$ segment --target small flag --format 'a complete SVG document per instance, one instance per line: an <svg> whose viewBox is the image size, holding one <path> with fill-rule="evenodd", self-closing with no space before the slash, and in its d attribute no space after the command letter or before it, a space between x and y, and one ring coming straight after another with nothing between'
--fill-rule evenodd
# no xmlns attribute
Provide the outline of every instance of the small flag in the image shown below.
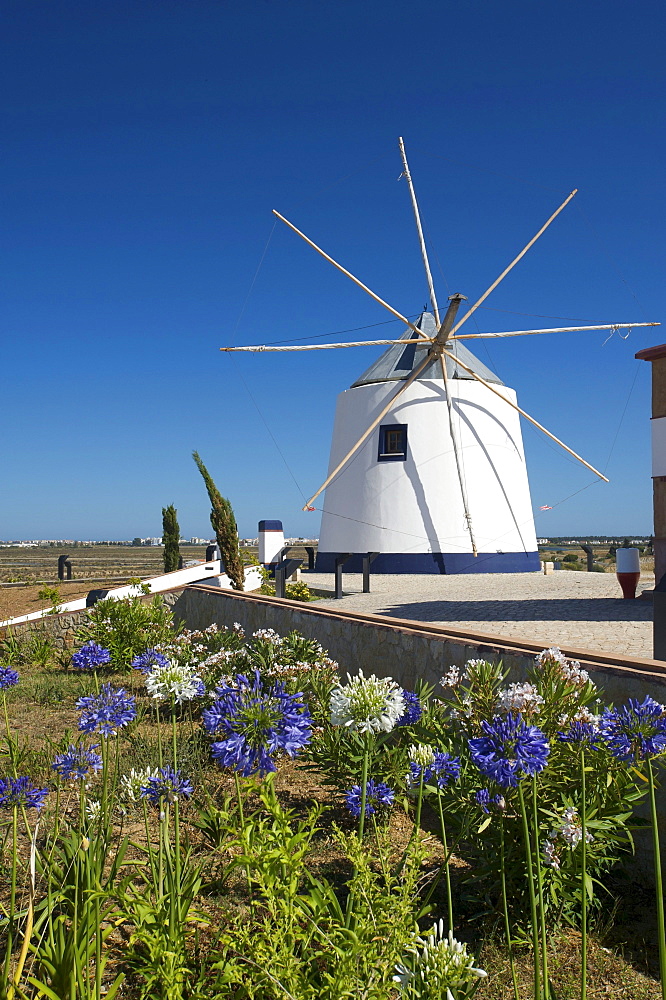
<svg viewBox="0 0 666 1000"><path fill-rule="evenodd" d="M307 506L306 509L308 511L314 511L317 509L313 506Z"/></svg>
<svg viewBox="0 0 666 1000"><path fill-rule="evenodd" d="M552 506L544 505L546 506L541 506L539 509L543 511L553 509L553 507Z"/></svg>

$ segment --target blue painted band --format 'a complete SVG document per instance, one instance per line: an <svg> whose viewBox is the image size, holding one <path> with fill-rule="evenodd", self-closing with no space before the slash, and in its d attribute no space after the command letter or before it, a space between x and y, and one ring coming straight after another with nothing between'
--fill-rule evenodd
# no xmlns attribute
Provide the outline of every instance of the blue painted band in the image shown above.
<svg viewBox="0 0 666 1000"><path fill-rule="evenodd" d="M479 553L476 558L470 553L380 553L371 564L371 572L377 574L441 574L496 573L511 573L539 571L541 567L539 552ZM315 572L333 573L335 569L335 559L338 553L318 551L316 559ZM344 564L344 572L361 573L363 568L363 553L356 553Z"/></svg>
<svg viewBox="0 0 666 1000"><path fill-rule="evenodd" d="M261 520L258 524L258 532L267 531L283 531L283 525L281 521L277 520Z"/></svg>

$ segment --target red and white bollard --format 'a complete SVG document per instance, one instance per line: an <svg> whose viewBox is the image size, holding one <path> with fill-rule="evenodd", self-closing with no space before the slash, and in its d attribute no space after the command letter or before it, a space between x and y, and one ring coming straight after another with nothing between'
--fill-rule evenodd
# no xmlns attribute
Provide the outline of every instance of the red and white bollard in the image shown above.
<svg viewBox="0 0 666 1000"><path fill-rule="evenodd" d="M638 548L618 548L616 551L616 575L622 589L624 599L634 599L636 595L636 590L640 576L640 558Z"/></svg>

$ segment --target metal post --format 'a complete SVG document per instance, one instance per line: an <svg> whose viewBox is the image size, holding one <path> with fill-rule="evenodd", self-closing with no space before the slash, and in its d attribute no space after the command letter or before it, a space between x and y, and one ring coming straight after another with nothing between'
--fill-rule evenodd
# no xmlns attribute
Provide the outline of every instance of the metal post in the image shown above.
<svg viewBox="0 0 666 1000"><path fill-rule="evenodd" d="M369 552L363 556L363 593L370 593L370 567L372 563L379 554L378 552Z"/></svg>
<svg viewBox="0 0 666 1000"><path fill-rule="evenodd" d="M284 559L275 567L275 585L276 597L285 598L286 583L287 579L301 566L302 560L298 559Z"/></svg>
<svg viewBox="0 0 666 1000"><path fill-rule="evenodd" d="M334 598L339 599L343 597L342 584L342 573L344 564L350 559L353 553L343 553L345 554L340 554L335 557L335 587Z"/></svg>
<svg viewBox="0 0 666 1000"><path fill-rule="evenodd" d="M275 596L278 598L285 598L285 571L283 565L275 567L274 577L275 581Z"/></svg>
<svg viewBox="0 0 666 1000"><path fill-rule="evenodd" d="M587 561L587 572L593 572L594 559L592 546L585 544L581 545L582 550L586 553Z"/></svg>
<svg viewBox="0 0 666 1000"><path fill-rule="evenodd" d="M63 554L58 558L58 579L61 581L72 579L72 569L69 555Z"/></svg>
<svg viewBox="0 0 666 1000"><path fill-rule="evenodd" d="M306 552L308 557L308 570L313 571L315 567L315 551L314 546L304 546Z"/></svg>

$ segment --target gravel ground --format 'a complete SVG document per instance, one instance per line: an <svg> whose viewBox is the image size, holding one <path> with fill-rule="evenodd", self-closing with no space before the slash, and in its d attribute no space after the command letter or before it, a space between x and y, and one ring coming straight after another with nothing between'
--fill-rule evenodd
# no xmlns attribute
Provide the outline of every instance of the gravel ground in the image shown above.
<svg viewBox="0 0 666 1000"><path fill-rule="evenodd" d="M371 594L362 594L362 577L357 574L347 574L342 578L345 595L341 600L321 600L319 607L328 605L351 610L457 627L501 636L542 642L544 647L559 645L617 653L644 658L652 658L652 600L623 600L619 584L614 574L559 571L547 576L541 573L447 575L371 575ZM302 579L317 590L334 590L333 574L304 573ZM642 574L636 594L655 585L653 576Z"/></svg>

